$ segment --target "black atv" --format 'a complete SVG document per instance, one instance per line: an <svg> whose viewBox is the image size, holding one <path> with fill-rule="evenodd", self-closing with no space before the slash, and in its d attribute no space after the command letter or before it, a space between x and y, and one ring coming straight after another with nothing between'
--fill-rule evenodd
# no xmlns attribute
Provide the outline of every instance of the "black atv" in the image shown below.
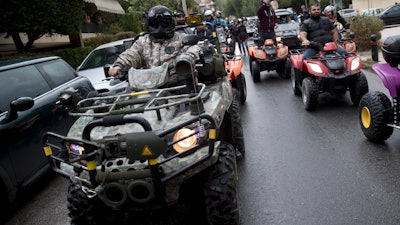
<svg viewBox="0 0 400 225"><path fill-rule="evenodd" d="M245 151L238 96L227 79L222 56L214 51L214 46L205 41L202 46L205 57L211 57L215 60L200 60L213 63L206 69L184 54L177 58L175 67L178 75L187 81L181 86L167 87L160 86L163 68L143 70L129 69L129 79L133 92L121 95L93 97L71 103L72 96L63 95L63 102L70 107L70 115L79 117L66 137L48 131L43 137L44 151L53 170L71 181L68 190L68 202L69 216L73 224L121 224L126 213L163 209L178 202L185 191L203 197L205 208L204 212L208 224L225 224L234 225L240 223L236 186L238 177L236 160L237 155L244 156ZM185 41L188 45L197 43L197 37L188 35ZM149 88L143 89L145 83Z"/></svg>

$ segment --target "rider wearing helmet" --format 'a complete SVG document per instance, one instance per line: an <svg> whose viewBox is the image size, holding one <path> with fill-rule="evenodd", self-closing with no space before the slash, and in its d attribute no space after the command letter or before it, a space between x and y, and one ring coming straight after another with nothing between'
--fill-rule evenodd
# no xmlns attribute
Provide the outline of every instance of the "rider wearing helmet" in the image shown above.
<svg viewBox="0 0 400 225"><path fill-rule="evenodd" d="M204 13L204 15L207 23L208 22L212 24L214 25L212 26L216 26L216 21L213 17L213 14L211 10L206 10Z"/></svg>
<svg viewBox="0 0 400 225"><path fill-rule="evenodd" d="M223 27L227 27L227 22L226 20L222 18L222 14L221 11L217 11L216 13L216 17L215 21L216 19L216 24L217 26L221 26L222 25Z"/></svg>
<svg viewBox="0 0 400 225"><path fill-rule="evenodd" d="M175 31L175 22L172 11L164 6L158 5L151 8L146 15L146 23L147 33L134 42L134 44L127 50L120 54L109 71L109 76L115 76L121 68L131 68L129 67L148 69L160 66L164 63L168 63L170 78L168 83L173 84L179 82L175 74L174 65L174 61L177 56L183 53L185 53L198 60L201 49L198 45L188 46L183 46L182 40L187 35Z"/></svg>
<svg viewBox="0 0 400 225"><path fill-rule="evenodd" d="M327 6L326 6L324 10L323 15L329 18L331 22L335 25L336 21L342 24L344 28L345 28L347 33L351 32L350 31L350 24L338 13L337 12L335 6L329 5Z"/></svg>

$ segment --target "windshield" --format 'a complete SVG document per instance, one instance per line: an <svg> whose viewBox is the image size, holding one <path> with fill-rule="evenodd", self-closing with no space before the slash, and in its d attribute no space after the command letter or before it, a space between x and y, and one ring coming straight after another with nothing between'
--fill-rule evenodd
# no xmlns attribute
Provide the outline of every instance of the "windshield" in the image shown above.
<svg viewBox="0 0 400 225"><path fill-rule="evenodd" d="M96 50L89 54L89 55L86 59L82 65L79 69L80 70L85 70L100 67L102 67L107 64L113 64L117 57L117 55L115 55L107 56L105 49L100 49ZM123 45L117 45L119 46L115 46L118 50L118 52L122 52L124 50Z"/></svg>

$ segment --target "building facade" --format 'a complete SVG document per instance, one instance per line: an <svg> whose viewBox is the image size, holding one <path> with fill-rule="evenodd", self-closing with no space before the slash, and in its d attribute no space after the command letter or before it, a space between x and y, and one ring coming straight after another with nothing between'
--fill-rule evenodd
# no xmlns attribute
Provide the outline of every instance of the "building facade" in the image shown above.
<svg viewBox="0 0 400 225"><path fill-rule="evenodd" d="M373 8L382 8L384 9L388 7L389 6L393 5L397 2L400 2L399 0L352 0L352 4L353 8L358 10L360 12L361 10Z"/></svg>

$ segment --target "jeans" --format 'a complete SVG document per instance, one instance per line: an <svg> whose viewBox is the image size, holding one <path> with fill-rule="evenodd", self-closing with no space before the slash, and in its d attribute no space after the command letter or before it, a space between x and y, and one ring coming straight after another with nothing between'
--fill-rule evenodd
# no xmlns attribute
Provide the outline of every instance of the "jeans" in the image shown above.
<svg viewBox="0 0 400 225"><path fill-rule="evenodd" d="M312 48L306 48L304 52L304 54L302 58L303 60L313 57L317 55L318 51ZM338 48L337 51L340 55L344 55L346 53L345 49L341 48Z"/></svg>

